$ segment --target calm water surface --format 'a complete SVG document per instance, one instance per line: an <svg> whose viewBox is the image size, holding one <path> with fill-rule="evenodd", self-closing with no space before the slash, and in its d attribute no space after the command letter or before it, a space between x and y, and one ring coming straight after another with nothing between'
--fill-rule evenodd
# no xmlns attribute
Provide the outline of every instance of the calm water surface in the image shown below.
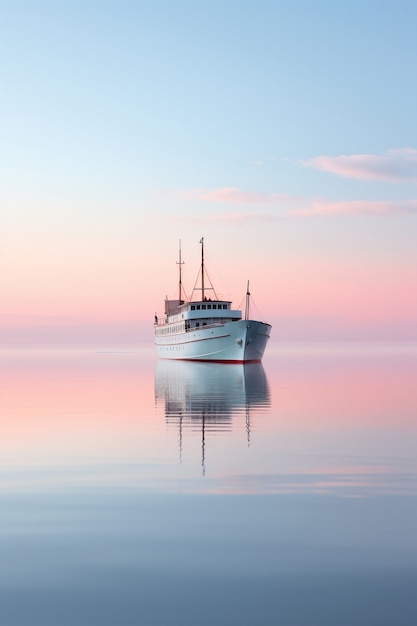
<svg viewBox="0 0 417 626"><path fill-rule="evenodd" d="M0 504L0 626L219 626L228 625L269 626L414 626L417 622L417 345L278 345L271 343L262 365L227 365L156 362L152 346L112 349L10 350L1 354L0 423L1 481Z"/></svg>

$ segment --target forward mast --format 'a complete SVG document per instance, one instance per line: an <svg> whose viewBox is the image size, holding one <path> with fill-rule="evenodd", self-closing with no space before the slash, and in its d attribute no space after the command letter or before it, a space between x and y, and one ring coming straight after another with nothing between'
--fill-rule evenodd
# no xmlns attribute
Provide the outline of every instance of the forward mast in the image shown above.
<svg viewBox="0 0 417 626"><path fill-rule="evenodd" d="M195 291L201 291L201 301L205 301L207 298L205 292L209 290L214 292L215 300L218 300L218 297L209 277L205 268L204 253L204 237L200 238L201 250L201 264L200 271L193 289L191 300L193 300L193 296ZM201 286L197 288L197 284L199 276L201 276ZM206 277L210 285L208 288L206 285Z"/></svg>

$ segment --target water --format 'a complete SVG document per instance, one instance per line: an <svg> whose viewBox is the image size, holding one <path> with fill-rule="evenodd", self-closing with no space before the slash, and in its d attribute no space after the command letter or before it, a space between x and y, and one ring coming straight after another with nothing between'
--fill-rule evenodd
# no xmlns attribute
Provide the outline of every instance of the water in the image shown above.
<svg viewBox="0 0 417 626"><path fill-rule="evenodd" d="M65 349L2 352L1 360L0 433L1 471L0 522L0 626L219 626L228 625L269 626L407 626L416 623L417 557L417 350L415 345L271 345L261 366L156 362L152 346L117 350Z"/></svg>

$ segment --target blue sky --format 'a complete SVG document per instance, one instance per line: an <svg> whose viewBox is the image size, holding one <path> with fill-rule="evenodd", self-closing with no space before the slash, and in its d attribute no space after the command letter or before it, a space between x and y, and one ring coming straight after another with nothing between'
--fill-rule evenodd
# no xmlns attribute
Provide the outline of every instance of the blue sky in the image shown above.
<svg viewBox="0 0 417 626"><path fill-rule="evenodd" d="M129 177L146 174L149 185L161 186L161 173L166 186L188 186L191 175L209 186L227 183L231 174L239 183L247 178L242 169L260 161L272 165L283 159L298 160L321 154L381 153L390 148L410 147L416 134L415 39L416 6L414 2L373 2L139 2L2 2L3 117L19 173L24 156L29 160L36 153L41 164L80 178L86 160L96 177L109 173ZM297 192L300 177L287 168L284 172L289 192ZM271 171L262 185L276 191L277 180ZM316 187L304 171L305 182Z"/></svg>
<svg viewBox="0 0 417 626"><path fill-rule="evenodd" d="M113 301L108 257L116 258L113 282L119 273L133 272L152 301L167 291L164 267L175 259L179 237L194 244L205 233L221 265L252 255L242 266L242 285L251 266L266 305L266 317L277 319L285 294L275 304L263 294L274 275L266 266L294 268L295 259L307 268L356 268L360 259L367 274L379 266L378 284L389 278L378 302L398 300L398 307L414 311L415 301L404 296L416 266L417 92L415 77L417 5L412 1L317 2L313 1L127 2L0 2L0 47L2 58L0 114L1 215L5 282L3 293L4 312L9 316L36 309L38 315L62 316L68 303L63 293L60 311L36 301L36 293L59 292L59 277L71 276L68 296L95 319L97 311L76 286L90 264L91 284L100 285L98 299ZM142 304L118 292L120 306L114 320L141 315ZM329 276L313 275L317 294L336 288ZM301 292L306 285L281 269L280 279ZM293 316L310 316L299 298L294 304ZM232 285L238 280L237 263L225 273ZM155 290L143 267L152 262ZM405 282L401 297L395 290L400 276ZM142 311L147 316L156 305L154 301Z"/></svg>

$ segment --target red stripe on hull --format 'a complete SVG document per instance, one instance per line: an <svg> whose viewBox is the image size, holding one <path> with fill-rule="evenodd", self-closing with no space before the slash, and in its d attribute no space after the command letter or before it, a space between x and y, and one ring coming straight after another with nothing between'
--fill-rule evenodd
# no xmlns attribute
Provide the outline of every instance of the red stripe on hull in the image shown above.
<svg viewBox="0 0 417 626"><path fill-rule="evenodd" d="M234 360L212 359L190 358L168 358L160 357L161 360L172 361L201 362L223 364L238 364L257 363L261 363L261 359L241 360Z"/></svg>

